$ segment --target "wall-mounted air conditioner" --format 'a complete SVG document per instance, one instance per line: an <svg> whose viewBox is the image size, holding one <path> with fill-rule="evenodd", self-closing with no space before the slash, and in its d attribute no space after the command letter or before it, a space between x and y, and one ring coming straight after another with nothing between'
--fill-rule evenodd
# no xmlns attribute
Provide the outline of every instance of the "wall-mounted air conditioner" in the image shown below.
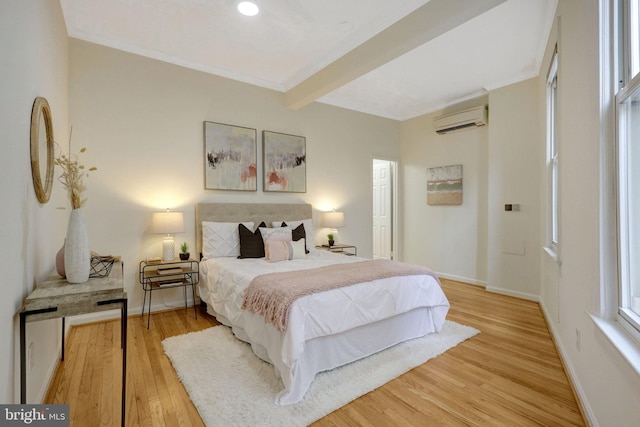
<svg viewBox="0 0 640 427"><path fill-rule="evenodd" d="M487 125L487 107L484 106L474 108L440 116L434 118L434 125L435 131L439 134L444 134L474 127L483 126Z"/></svg>

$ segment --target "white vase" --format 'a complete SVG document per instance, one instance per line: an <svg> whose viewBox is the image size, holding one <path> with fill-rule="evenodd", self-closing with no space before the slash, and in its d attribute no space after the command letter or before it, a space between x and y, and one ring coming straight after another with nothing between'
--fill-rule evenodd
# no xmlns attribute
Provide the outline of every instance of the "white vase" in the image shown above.
<svg viewBox="0 0 640 427"><path fill-rule="evenodd" d="M69 220L64 249L64 265L66 278L69 283L84 283L89 279L90 269L90 252L87 232L82 209L78 208L71 211Z"/></svg>

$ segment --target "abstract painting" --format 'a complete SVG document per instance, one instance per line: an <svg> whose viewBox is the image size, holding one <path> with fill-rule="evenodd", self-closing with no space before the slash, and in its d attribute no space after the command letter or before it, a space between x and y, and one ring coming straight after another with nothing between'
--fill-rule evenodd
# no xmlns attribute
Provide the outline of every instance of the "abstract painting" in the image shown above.
<svg viewBox="0 0 640 427"><path fill-rule="evenodd" d="M264 178L264 192L306 192L306 137L290 135L268 131L263 131L263 156Z"/></svg>
<svg viewBox="0 0 640 427"><path fill-rule="evenodd" d="M204 121L205 156L204 160L205 174L205 189L253 191L257 191L257 138L255 129Z"/></svg>
<svg viewBox="0 0 640 427"><path fill-rule="evenodd" d="M462 165L452 165L432 168L427 168L427 205L462 205L462 186L463 170Z"/></svg>

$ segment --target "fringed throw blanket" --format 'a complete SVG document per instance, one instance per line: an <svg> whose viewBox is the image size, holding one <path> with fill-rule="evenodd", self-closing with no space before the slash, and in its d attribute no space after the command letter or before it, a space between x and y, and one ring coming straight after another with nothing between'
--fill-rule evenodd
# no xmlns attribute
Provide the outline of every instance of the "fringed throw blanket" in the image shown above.
<svg viewBox="0 0 640 427"><path fill-rule="evenodd" d="M271 323L280 331L286 330L290 306L297 298L317 292L321 292L358 283L399 276L420 275L430 275L438 280L436 276L429 268L415 265L386 260L374 260L326 266L312 269L265 274L255 277L249 285L245 294L242 308L263 315L267 322Z"/></svg>

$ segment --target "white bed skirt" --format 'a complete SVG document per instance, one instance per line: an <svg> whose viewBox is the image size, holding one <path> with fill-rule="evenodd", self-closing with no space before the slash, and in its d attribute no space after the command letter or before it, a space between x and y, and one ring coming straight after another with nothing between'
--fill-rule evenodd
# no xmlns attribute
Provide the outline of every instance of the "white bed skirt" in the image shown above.
<svg viewBox="0 0 640 427"><path fill-rule="evenodd" d="M254 352L257 356L274 366L276 374L280 376L285 387L277 396L275 402L279 405L295 404L301 400L317 374L363 358L407 340L421 337L430 333L439 332L445 319L447 311L441 307L427 308L418 308L374 323L366 324L338 334L315 338L305 342L305 351L292 370L273 362L269 350L258 344L252 343L243 329L229 324L228 320L214 312L208 303L207 308L209 313L217 318L220 323L230 326L235 336L251 344ZM270 342L274 339L282 343L282 334L270 325L266 325L272 335Z"/></svg>

